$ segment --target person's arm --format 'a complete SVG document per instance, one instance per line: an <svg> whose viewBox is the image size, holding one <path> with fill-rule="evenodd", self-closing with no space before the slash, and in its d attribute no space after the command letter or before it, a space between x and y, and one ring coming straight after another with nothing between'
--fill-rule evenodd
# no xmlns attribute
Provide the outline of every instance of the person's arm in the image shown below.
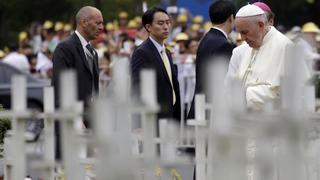
<svg viewBox="0 0 320 180"><path fill-rule="evenodd" d="M68 49L64 46L60 45L59 47L58 45L54 52L52 62L53 60L53 70L52 83L51 83L54 88L55 98L55 102L57 107L59 104L59 79L62 71L72 67L72 63L71 62L73 57L69 49Z"/></svg>
<svg viewBox="0 0 320 180"><path fill-rule="evenodd" d="M241 61L241 57L238 51L233 50L232 56L231 56L229 64L228 69L226 76L225 81L227 85L230 83L231 79L232 79L236 78L239 72L239 65Z"/></svg>
<svg viewBox="0 0 320 180"><path fill-rule="evenodd" d="M131 71L131 75L132 91L134 96L138 96L140 93L139 94L140 88L140 71L145 68L147 67L148 62L147 58L144 53L141 49L137 49L132 55L132 57L130 63Z"/></svg>
<svg viewBox="0 0 320 180"><path fill-rule="evenodd" d="M246 99L248 108L257 109L261 109L264 104L270 101L274 101L275 99L279 98L280 94L280 86L273 86L269 84L260 84L256 85L248 86L246 89Z"/></svg>

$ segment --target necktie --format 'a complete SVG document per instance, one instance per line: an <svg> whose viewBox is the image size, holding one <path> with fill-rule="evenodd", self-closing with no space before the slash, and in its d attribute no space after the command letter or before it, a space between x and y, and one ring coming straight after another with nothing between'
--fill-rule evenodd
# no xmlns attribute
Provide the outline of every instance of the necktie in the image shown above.
<svg viewBox="0 0 320 180"><path fill-rule="evenodd" d="M91 71L92 72L93 72L93 68L94 54L94 50L90 44L88 43L86 46L86 47L89 52L86 52L87 56L87 60L89 65L89 67Z"/></svg>
<svg viewBox="0 0 320 180"><path fill-rule="evenodd" d="M92 56L94 56L94 50L90 44L88 43L86 46L87 50L88 49Z"/></svg>
<svg viewBox="0 0 320 180"><path fill-rule="evenodd" d="M167 73L169 77L172 88L173 98L173 105L174 105L176 101L176 97L172 81L172 73L169 60L167 56L165 46L163 45L161 53L163 62Z"/></svg>
<svg viewBox="0 0 320 180"><path fill-rule="evenodd" d="M94 65L95 55L94 50L90 44L88 43L86 46L86 47L88 51L85 51L86 55L90 70L92 74L92 76L94 71L93 67ZM92 84L92 96L91 101L92 101L96 90L95 87L95 81L93 81Z"/></svg>

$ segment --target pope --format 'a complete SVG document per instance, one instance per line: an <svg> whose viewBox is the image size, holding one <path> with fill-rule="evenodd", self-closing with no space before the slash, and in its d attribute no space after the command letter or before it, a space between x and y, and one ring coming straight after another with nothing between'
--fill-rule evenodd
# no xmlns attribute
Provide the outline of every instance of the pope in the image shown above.
<svg viewBox="0 0 320 180"><path fill-rule="evenodd" d="M286 58L286 49L292 42L284 35L273 27L268 24L267 16L263 10L257 6L249 4L239 9L236 15L235 22L236 29L241 35L242 39L246 41L246 46L242 48L241 62L237 76L241 81L245 90L246 101L249 108L258 110L262 110L268 102L275 103L280 95L280 77L283 73L284 67L284 62Z"/></svg>

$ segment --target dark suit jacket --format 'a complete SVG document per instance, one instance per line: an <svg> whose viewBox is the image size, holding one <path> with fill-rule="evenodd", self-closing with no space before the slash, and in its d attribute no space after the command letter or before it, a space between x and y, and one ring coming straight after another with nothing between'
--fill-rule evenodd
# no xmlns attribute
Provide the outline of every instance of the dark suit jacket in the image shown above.
<svg viewBox="0 0 320 180"><path fill-rule="evenodd" d="M205 84L208 77L207 76L205 71L211 61L216 57L224 56L229 60L232 54L232 51L234 47L234 45L230 43L223 33L216 29L211 28L209 32L204 36L200 43L197 51L196 64L196 83L195 94L204 93L207 98L208 94L209 93L205 93ZM194 118L194 97L193 100L191 108L189 113L188 118Z"/></svg>
<svg viewBox="0 0 320 180"><path fill-rule="evenodd" d="M173 95L172 91L172 87L167 73L161 57L157 49L151 40L149 38L143 42L140 46L136 48L132 55L131 64L132 86L134 95L139 95L140 78L139 77L140 71L145 68L150 68L154 69L156 73L157 99L160 105L161 109L158 114L158 118L175 118L176 120L180 120L180 110L181 112L180 103L180 97L179 84L177 78L177 71L176 66L173 65L172 60L170 53L166 49L166 52L170 62L172 73L172 79L173 87L175 91L176 95L176 102L174 106L172 104Z"/></svg>
<svg viewBox="0 0 320 180"><path fill-rule="evenodd" d="M98 91L98 77L99 79L98 60L97 53L95 53L95 59L93 65L93 72L91 72L90 68L83 49L82 45L78 36L74 33L69 37L58 45L55 50L53 56L53 73L52 84L54 87L55 93L55 97L56 105L59 106L59 78L61 71L67 69L71 69L75 71L77 76L78 100L81 100L85 102L85 108L88 106L90 98L92 97L92 85L94 85L97 94Z"/></svg>
<svg viewBox="0 0 320 180"><path fill-rule="evenodd" d="M55 103L56 107L60 106L59 97L60 97L59 90L59 77L62 71L67 69L71 69L75 71L77 76L77 84L78 100L84 101L85 110L89 104L88 100L92 95L92 85L94 85L97 94L98 91L98 64L97 60L98 58L96 52L95 60L93 64L93 73L90 69L82 45L78 36L74 33L69 37L58 45L55 50L53 56L53 73L52 84L54 88L55 98ZM59 121L56 121L55 124L55 146L55 158L60 160L61 158L60 128ZM91 128L87 117L84 117L84 123L87 128Z"/></svg>

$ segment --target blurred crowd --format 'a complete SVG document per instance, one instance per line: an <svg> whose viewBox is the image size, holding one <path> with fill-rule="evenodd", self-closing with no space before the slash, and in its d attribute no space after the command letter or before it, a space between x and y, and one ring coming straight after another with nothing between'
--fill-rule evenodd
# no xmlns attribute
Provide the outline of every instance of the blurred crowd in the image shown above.
<svg viewBox="0 0 320 180"><path fill-rule="evenodd" d="M62 22L53 22L48 20L42 23L36 21L30 25L29 29L18 34L18 42L13 42L0 51L0 60L11 65L36 77L50 79L52 76L52 55L57 45L72 33L74 29L72 23ZM148 36L147 32L142 25L142 21L140 16L129 18L128 13L124 11L118 14L118 18L105 23L105 30L92 44L98 53L100 74L99 76L100 88L102 91L109 85L112 78L112 67L118 57L130 57L134 49L142 43ZM171 51L174 63L178 65L178 71L180 84L187 85L182 87L185 92L184 102L187 104L192 101L195 79L195 63L197 50L199 42L203 36L212 26L210 21L205 22L202 16L199 15L193 16L188 13L183 12L179 14L172 16L172 30L170 35L166 42L167 48ZM306 55L315 61L309 63L311 69L319 69L317 62L320 58L320 30L316 24L312 22L308 22L301 26L295 26L291 29L287 31L279 25L278 29L283 32L293 41L301 44L301 47L306 49ZM234 30L229 36L230 41L236 46L242 44L241 36Z"/></svg>

